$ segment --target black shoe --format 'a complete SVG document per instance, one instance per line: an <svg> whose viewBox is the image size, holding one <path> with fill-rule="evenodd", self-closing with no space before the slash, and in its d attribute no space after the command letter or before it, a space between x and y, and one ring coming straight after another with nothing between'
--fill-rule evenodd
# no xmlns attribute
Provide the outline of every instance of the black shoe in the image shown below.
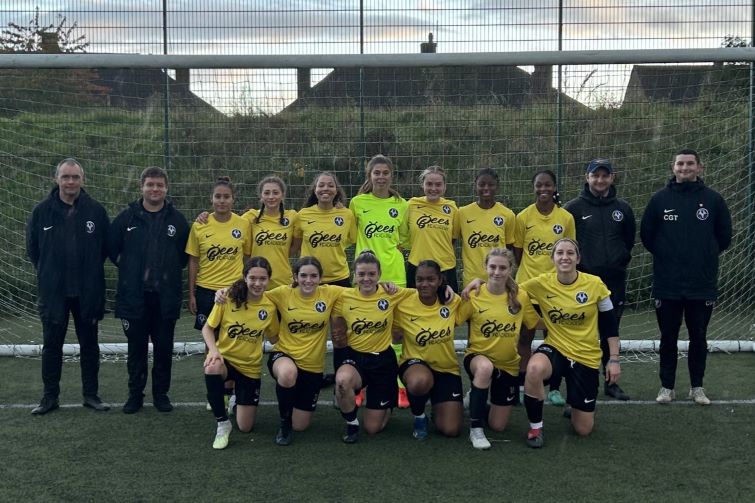
<svg viewBox="0 0 755 503"><path fill-rule="evenodd" d="M281 426L276 435L275 439L275 443L280 446L287 446L291 444L293 439L293 433L291 427L285 427Z"/></svg>
<svg viewBox="0 0 755 503"><path fill-rule="evenodd" d="M347 424L345 433L342 437L342 441L347 444L353 444L358 441L359 431L359 425L355 425Z"/></svg>
<svg viewBox="0 0 755 503"><path fill-rule="evenodd" d="M173 406L170 401L169 397L166 395L158 395L153 397L153 406L160 412L169 412L173 410Z"/></svg>
<svg viewBox="0 0 755 503"><path fill-rule="evenodd" d="M83 396L83 406L93 409L97 411L107 411L111 408L109 406L104 404L98 396L95 395L91 396Z"/></svg>
<svg viewBox="0 0 755 503"><path fill-rule="evenodd" d="M618 384L610 384L606 383L604 387L604 392L606 396L609 396L621 401L630 401L630 396L623 391Z"/></svg>
<svg viewBox="0 0 755 503"><path fill-rule="evenodd" d="M133 414L137 412L142 408L143 404L143 395L139 394L140 395L130 395L122 409L123 413L128 414Z"/></svg>
<svg viewBox="0 0 755 503"><path fill-rule="evenodd" d="M36 415L43 415L51 411L59 408L59 403L57 398L53 398L43 397L38 406L31 410L31 414Z"/></svg>
<svg viewBox="0 0 755 503"><path fill-rule="evenodd" d="M327 374L323 374L323 377L321 383L321 389L323 389L334 385L335 381L335 374L331 373L325 373Z"/></svg>

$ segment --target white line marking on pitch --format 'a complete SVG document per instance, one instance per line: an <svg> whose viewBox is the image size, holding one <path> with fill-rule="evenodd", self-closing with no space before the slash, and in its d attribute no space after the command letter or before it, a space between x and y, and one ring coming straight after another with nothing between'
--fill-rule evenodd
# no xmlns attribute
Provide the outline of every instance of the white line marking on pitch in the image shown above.
<svg viewBox="0 0 755 503"><path fill-rule="evenodd" d="M643 400L618 401L598 401L598 405L605 406L611 406L650 405L661 406L652 400L641 401ZM712 405L726 406L733 405L755 405L755 399L745 399L743 400L713 400ZM14 404L0 404L0 410L7 409L33 409L38 404L24 404L16 403ZM173 406L190 408L197 407L205 407L207 402L173 402ZM664 407L669 406L695 406L696 404L690 400L681 400L667 404L663 404ZM76 403L60 404L60 408L76 408L83 407L83 405ZM277 406L277 401L261 400L259 406ZM318 401L318 405L328 407L333 405L333 401L329 400ZM117 403L103 402L112 407L117 408L122 407L124 403ZM145 406L148 407L152 406L149 401L145 401Z"/></svg>

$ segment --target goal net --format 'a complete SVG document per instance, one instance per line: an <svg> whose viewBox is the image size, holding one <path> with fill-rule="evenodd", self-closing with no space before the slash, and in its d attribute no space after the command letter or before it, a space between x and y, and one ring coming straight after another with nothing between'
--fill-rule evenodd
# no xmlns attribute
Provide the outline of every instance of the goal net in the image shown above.
<svg viewBox="0 0 755 503"><path fill-rule="evenodd" d="M526 61L474 54L433 54L415 64L404 64L400 55L361 59L361 66L334 58L295 58L278 64L273 56L242 67L219 67L218 56L194 56L197 68L187 69L180 56L161 65L179 69L164 72L147 57L134 56L123 68L113 68L106 55L77 55L82 68L54 68L30 55L13 55L16 67L4 61L0 73L0 145L1 239L0 268L0 345L6 353L41 344L41 329L35 307L36 289L34 272L24 253L24 226L34 205L49 194L55 163L66 157L75 157L84 165L87 191L104 205L112 218L139 194L138 175L145 166L166 166L170 177L170 197L189 220L210 207L210 190L217 176L229 175L237 188L236 211L260 206L255 185L266 174L280 175L289 185L286 207L299 209L316 172L333 171L351 198L363 181L365 160L378 153L392 157L397 167L396 186L405 198L422 194L416 177L427 165L440 164L448 174L447 196L461 206L474 201L474 175L482 168L493 168L501 179L498 198L516 213L534 201L532 175L543 168L556 171L563 202L576 197L584 184L584 164L596 157L610 158L617 171L617 192L632 205L639 220L650 196L668 181L673 153L682 148L698 149L705 165L704 182L725 196L734 220L734 240L721 258L720 295L708 336L713 349L751 350L755 326L753 299L753 181L748 162L750 126L750 64L722 61L657 64L659 51L632 51L629 65L625 51L614 51L616 64L603 60L559 67L545 58ZM638 237L629 271L628 301L621 327L624 348L639 358L654 355L658 337L651 296L652 264ZM101 325L101 344L125 343L123 332L110 311ZM176 341L200 342L185 310ZM107 263L107 306L112 311L116 269Z"/></svg>

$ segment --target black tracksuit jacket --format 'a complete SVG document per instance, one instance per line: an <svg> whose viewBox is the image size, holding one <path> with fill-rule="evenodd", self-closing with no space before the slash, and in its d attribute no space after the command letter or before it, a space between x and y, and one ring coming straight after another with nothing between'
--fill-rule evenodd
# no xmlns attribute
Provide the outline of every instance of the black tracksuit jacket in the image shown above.
<svg viewBox="0 0 755 503"><path fill-rule="evenodd" d="M164 319L179 319L182 299L182 271L188 261L188 257L184 250L188 238L189 226L184 216L166 199L163 210L165 214L160 216L163 229L157 233L158 242L151 248L149 242L151 238L148 231L154 217L145 210L141 199L132 203L115 218L110 229L108 244L110 258L119 270L115 316L124 319L138 319L144 317L144 277L147 264L152 262L147 255L148 250L153 249L158 253L157 260L160 264L158 289L160 301L161 315Z"/></svg>
<svg viewBox="0 0 755 503"><path fill-rule="evenodd" d="M26 227L26 247L27 255L34 266L37 274L39 317L44 321L52 323L63 323L66 315L65 260L64 246L67 239L65 232L66 213L72 208L60 200L59 188L55 187L46 198L33 209ZM107 255L107 242L109 219L106 210L82 189L79 196L74 203L75 215L76 248L78 261L79 305L82 318L88 322L102 319L104 314L105 298L104 262Z"/></svg>
<svg viewBox="0 0 755 503"><path fill-rule="evenodd" d="M667 185L652 196L642 217L640 234L644 246L653 256L653 297L659 299L716 300L718 293L717 284L718 280L719 254L731 245L732 227L730 212L722 196L706 186L700 177L696 182L677 183L673 177Z"/></svg>
<svg viewBox="0 0 755 503"><path fill-rule="evenodd" d="M595 196L586 184L578 197L566 203L563 207L573 215L576 228L576 236L580 246L581 258L578 269L602 277L621 277L625 275L627 266L631 259L631 252L635 242L636 222L633 210L626 201L616 198L616 188L611 186L606 197Z"/></svg>

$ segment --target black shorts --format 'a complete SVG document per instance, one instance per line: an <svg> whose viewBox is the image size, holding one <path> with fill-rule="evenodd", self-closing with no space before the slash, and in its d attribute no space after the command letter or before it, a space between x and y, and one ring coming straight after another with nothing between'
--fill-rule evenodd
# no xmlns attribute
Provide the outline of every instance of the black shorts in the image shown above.
<svg viewBox="0 0 755 503"><path fill-rule="evenodd" d="M236 397L236 401L237 405L250 406L257 406L259 402L260 396L261 379L252 378L240 372L227 361L225 363L227 371L226 381L234 381L234 390Z"/></svg>
<svg viewBox="0 0 755 503"><path fill-rule="evenodd" d="M454 291L458 293L458 284L456 268L455 267L441 272L445 276L446 282ZM407 262L406 264L406 268L407 288L416 288L416 272L417 266Z"/></svg>
<svg viewBox="0 0 755 503"><path fill-rule="evenodd" d="M197 312L195 318L194 328L201 331L207 320L214 306L215 291L198 286L195 289L195 294L197 306Z"/></svg>
<svg viewBox="0 0 755 503"><path fill-rule="evenodd" d="M588 367L564 356L555 348L547 344L542 344L534 351L548 357L551 363L553 371L551 378L551 383L555 379L563 377L566 381L567 395L566 402L575 409L587 412L594 412L599 384L599 370Z"/></svg>
<svg viewBox="0 0 755 503"><path fill-rule="evenodd" d="M494 368L490 388L490 403L499 406L510 406L515 405L518 397L518 387L517 376L513 376L502 369ZM463 366L471 381L474 377L471 368L471 360L476 356L481 355L473 353L466 356L463 361Z"/></svg>
<svg viewBox="0 0 755 503"><path fill-rule="evenodd" d="M430 400L432 405L444 402L452 401L459 402L463 401L462 394L462 381L460 376L455 374L440 372L433 369L424 361L420 359L410 359L401 364L399 368L399 375L402 381L406 384L403 375L410 366L417 365L422 365L426 367L432 372L434 383L430 393Z"/></svg>
<svg viewBox="0 0 755 503"><path fill-rule="evenodd" d="M350 348L345 348L344 357L342 361L342 365L348 364L354 367L360 376L363 387L368 387L366 398L366 408L381 410L395 408L397 399L398 389L397 377L398 373L398 367L395 352L389 347L380 353L368 353L356 351Z"/></svg>
<svg viewBox="0 0 755 503"><path fill-rule="evenodd" d="M295 391L294 408L308 412L315 411L320 390L322 384L323 374L304 370L297 366L297 379L294 387ZM294 361L293 358L282 352L272 352L269 356L267 366L271 376L275 377L273 370L273 365L280 357L287 357Z"/></svg>
<svg viewBox="0 0 755 503"><path fill-rule="evenodd" d="M343 279L324 283L321 284L326 285L332 285L339 286L347 288L348 288L352 287L350 279L348 277Z"/></svg>

